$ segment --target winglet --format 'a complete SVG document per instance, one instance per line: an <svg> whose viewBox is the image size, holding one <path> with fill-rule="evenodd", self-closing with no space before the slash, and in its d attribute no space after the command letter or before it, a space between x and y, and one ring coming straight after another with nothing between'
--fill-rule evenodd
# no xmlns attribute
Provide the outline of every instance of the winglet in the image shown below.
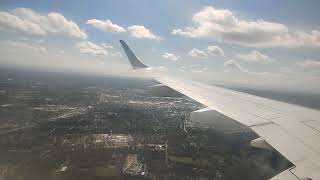
<svg viewBox="0 0 320 180"><path fill-rule="evenodd" d="M121 40L120 41L120 42L131 64L134 69L138 69L147 68L147 66L140 61L135 55L130 48L126 43L125 41Z"/></svg>

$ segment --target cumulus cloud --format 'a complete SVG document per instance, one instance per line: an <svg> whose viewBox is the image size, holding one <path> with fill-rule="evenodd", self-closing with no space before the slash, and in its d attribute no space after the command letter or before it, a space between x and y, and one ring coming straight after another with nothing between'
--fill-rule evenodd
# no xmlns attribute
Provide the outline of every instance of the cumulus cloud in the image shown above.
<svg viewBox="0 0 320 180"><path fill-rule="evenodd" d="M267 55L255 50L251 51L250 53L246 54L238 54L235 56L236 58L244 61L253 62L263 62L267 63L272 62L272 59Z"/></svg>
<svg viewBox="0 0 320 180"><path fill-rule="evenodd" d="M14 41L2 41L4 42L0 42L0 46L2 50L11 51L9 52L25 51L35 53L42 53L47 51L46 47L42 46L38 45L40 44L35 44L30 42Z"/></svg>
<svg viewBox="0 0 320 180"><path fill-rule="evenodd" d="M59 34L63 34L69 36L77 38L86 39L87 36L84 30L80 29L78 25L74 22L65 18L62 14L53 12L43 15L33 11L33 10L26 8L17 8L10 12L6 12L4 11L0 12L0 30L8 31L13 32L19 32L31 34L36 35Z"/></svg>
<svg viewBox="0 0 320 180"><path fill-rule="evenodd" d="M315 47L320 47L320 31L314 30L310 32L306 32L301 30L291 30L286 25L279 23L266 21L262 20L250 21L238 18L234 13L227 9L218 9L211 7L206 7L200 11L194 14L192 19L195 25L188 27L175 29L170 33L177 35L194 38L212 38L219 41L247 46L276 47L300 47L304 46Z"/></svg>
<svg viewBox="0 0 320 180"><path fill-rule="evenodd" d="M87 21L87 24L89 24L100 30L107 32L113 32L117 33L126 32L126 29L116 24L112 23L112 21L110 20L103 20L91 19Z"/></svg>
<svg viewBox="0 0 320 180"><path fill-rule="evenodd" d="M146 39L159 40L157 41L161 40L161 38L153 33L148 29L141 25L133 25L128 27L128 31L131 37L134 37L140 39Z"/></svg>
<svg viewBox="0 0 320 180"><path fill-rule="evenodd" d="M160 56L166 59L172 60L175 61L179 59L180 57L172 53L169 53L167 52L162 55Z"/></svg>
<svg viewBox="0 0 320 180"><path fill-rule="evenodd" d="M217 46L208 46L207 48L207 52L212 55L220 56L224 56L224 53L223 49Z"/></svg>
<svg viewBox="0 0 320 180"><path fill-rule="evenodd" d="M320 69L320 61L312 60L305 60L301 62L297 62L296 65L304 68Z"/></svg>
<svg viewBox="0 0 320 180"><path fill-rule="evenodd" d="M207 54L203 51L200 50L196 48L194 48L188 52L189 55L194 58L203 58L201 59L206 58L207 58Z"/></svg>
<svg viewBox="0 0 320 180"><path fill-rule="evenodd" d="M151 30L147 28L142 25L134 25L127 27L127 29L114 23L110 20L105 20L91 19L87 21L87 24L91 25L96 28L106 32L112 32L117 33L128 32L129 34L129 36L140 39L144 39L161 40L161 37L154 34Z"/></svg>
<svg viewBox="0 0 320 180"><path fill-rule="evenodd" d="M81 53L95 56L108 56L109 53L108 52L104 47L100 46L89 41L82 41L84 42L80 42L75 45L79 48L79 49Z"/></svg>
<svg viewBox="0 0 320 180"><path fill-rule="evenodd" d="M246 72L246 69L245 71L243 67L242 69L242 67L237 61L233 60L229 60L224 63L224 68L226 72Z"/></svg>

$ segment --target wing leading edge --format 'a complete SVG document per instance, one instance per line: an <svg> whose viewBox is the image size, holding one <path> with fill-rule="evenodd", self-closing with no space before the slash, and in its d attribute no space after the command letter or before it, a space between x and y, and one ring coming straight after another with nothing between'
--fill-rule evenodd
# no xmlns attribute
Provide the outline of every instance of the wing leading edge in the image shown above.
<svg viewBox="0 0 320 180"><path fill-rule="evenodd" d="M144 71L147 75L165 85L225 115L249 127L275 149L295 165L286 171L272 178L276 180L297 179L311 179L315 180L320 178L320 123L319 119L320 115L320 111L294 105L264 98L215 86L168 76L160 72L155 72L151 71ZM147 66L137 59L135 55L124 41L120 41L127 55L130 62L134 69L148 68Z"/></svg>

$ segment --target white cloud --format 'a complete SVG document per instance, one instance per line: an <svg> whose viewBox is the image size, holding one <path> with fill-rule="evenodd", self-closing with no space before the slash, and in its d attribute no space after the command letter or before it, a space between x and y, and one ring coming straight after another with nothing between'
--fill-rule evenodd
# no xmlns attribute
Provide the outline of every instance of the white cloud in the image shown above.
<svg viewBox="0 0 320 180"><path fill-rule="evenodd" d="M197 64L196 65L182 66L179 68L179 71L184 72L191 71L189 72L196 73L201 73L208 70L207 69L207 68L201 65Z"/></svg>
<svg viewBox="0 0 320 180"><path fill-rule="evenodd" d="M284 66L285 67L280 67L279 70L281 73L292 73L293 72L291 68Z"/></svg>
<svg viewBox="0 0 320 180"><path fill-rule="evenodd" d="M113 57L122 57L122 54L119 52L112 52L111 55Z"/></svg>
<svg viewBox="0 0 320 180"><path fill-rule="evenodd" d="M217 9L210 6L194 14L193 18L194 26L187 27L182 29L173 29L172 34L188 37L195 38L207 37L215 39L219 41L247 46L276 47L300 47L304 46L311 47L320 47L320 31L314 30L310 32L306 32L301 30L291 30L286 25L279 23L261 20L251 21L241 19L235 16L234 13L227 9Z"/></svg>
<svg viewBox="0 0 320 180"><path fill-rule="evenodd" d="M208 46L207 51L208 53L213 55L220 56L224 56L224 52L223 49L217 46Z"/></svg>
<svg viewBox="0 0 320 180"><path fill-rule="evenodd" d="M140 39L146 39L161 40L161 38L153 33L148 29L143 26L139 25L133 25L128 27L128 31L130 35L130 36Z"/></svg>
<svg viewBox="0 0 320 180"><path fill-rule="evenodd" d="M148 69L161 72L168 71L168 68L163 66L159 66L155 67L151 67Z"/></svg>
<svg viewBox="0 0 320 180"><path fill-rule="evenodd" d="M196 48L194 48L188 52L189 55L194 58L203 58L201 59L206 58L207 58L207 54L203 51L200 50Z"/></svg>
<svg viewBox="0 0 320 180"><path fill-rule="evenodd" d="M180 57L172 53L169 53L167 52L162 55L160 56L166 59L172 60L175 61L179 59Z"/></svg>
<svg viewBox="0 0 320 180"><path fill-rule="evenodd" d="M192 73L201 73L207 70L207 68L202 66L203 65L191 65L190 64L189 69Z"/></svg>
<svg viewBox="0 0 320 180"><path fill-rule="evenodd" d="M113 24L111 20L103 20L91 19L87 21L87 24L89 24L95 27L96 28L106 32L114 32L118 33L122 32L126 32L125 28L122 27L116 24Z"/></svg>
<svg viewBox="0 0 320 180"><path fill-rule="evenodd" d="M311 79L316 80L320 80L320 76L315 76L311 77Z"/></svg>
<svg viewBox="0 0 320 180"><path fill-rule="evenodd" d="M113 46L109 45L105 43L100 44L106 49L113 49Z"/></svg>
<svg viewBox="0 0 320 180"><path fill-rule="evenodd" d="M95 27L96 28L106 32L114 32L119 33L124 32L128 32L131 37L134 37L140 39L144 39L161 40L161 37L158 36L153 33L153 32L142 25L133 25L128 27L127 30L125 28L113 23L111 20L103 20L91 19L87 21L87 24L89 24Z"/></svg>
<svg viewBox="0 0 320 180"><path fill-rule="evenodd" d="M225 72L230 73L238 73L235 75L238 75L244 77L248 77L249 79L250 75L251 77L260 78L260 80L271 79L269 80L279 79L279 78L283 79L287 79L288 77L285 75L281 73L273 72L258 72L250 71L239 64L237 61L233 60L229 60L225 62L224 65ZM244 79L247 80L249 80L248 79Z"/></svg>
<svg viewBox="0 0 320 180"><path fill-rule="evenodd" d="M65 18L62 14L58 13L52 12L48 14L44 15L37 13L30 9L26 8L17 8L10 12L6 12L4 11L0 12L0 30L15 32L19 32L31 34L36 35L59 34L63 34L69 36L77 38L86 39L87 37L85 31L80 29L78 25L74 22Z"/></svg>
<svg viewBox="0 0 320 180"><path fill-rule="evenodd" d="M238 62L234 60L229 60L224 63L224 67L226 72L246 72Z"/></svg>
<svg viewBox="0 0 320 180"><path fill-rule="evenodd" d="M315 68L319 69L318 68L320 69L320 61L312 60L305 60L301 62L297 62L296 65L304 68L317 69Z"/></svg>
<svg viewBox="0 0 320 180"><path fill-rule="evenodd" d="M17 39L18 41L22 41L32 43L39 44L43 44L46 42L42 39L40 39L33 37L32 38L23 36L24 37L18 37Z"/></svg>
<svg viewBox="0 0 320 180"><path fill-rule="evenodd" d="M43 53L47 51L46 47L40 46L40 45L28 42L16 41L2 41L4 42L0 42L0 46L2 50L5 50L9 52L14 52L14 53L22 51L25 51L35 53Z"/></svg>
<svg viewBox="0 0 320 180"><path fill-rule="evenodd" d="M80 42L75 45L79 48L79 49L81 53L95 56L108 56L109 53L108 52L104 47L100 46L89 41L82 41L84 42Z"/></svg>
<svg viewBox="0 0 320 180"><path fill-rule="evenodd" d="M65 54L65 51L63 50L58 50L57 53L60 54Z"/></svg>
<svg viewBox="0 0 320 180"><path fill-rule="evenodd" d="M251 62L272 62L272 59L267 55L255 50L251 51L250 53L246 54L237 54L235 57L241 60Z"/></svg>
<svg viewBox="0 0 320 180"><path fill-rule="evenodd" d="M0 12L0 30L10 31L19 32L24 32L37 35L45 35L46 33L46 32L42 27L41 29L40 25L35 23L31 21L25 20L13 14L6 12Z"/></svg>
<svg viewBox="0 0 320 180"><path fill-rule="evenodd" d="M246 72L248 75L259 76L265 78L287 78L287 76L285 76L285 75L281 73L271 72L252 72L248 71Z"/></svg>
<svg viewBox="0 0 320 180"><path fill-rule="evenodd" d="M178 70L181 72L186 72L186 66L181 66Z"/></svg>
<svg viewBox="0 0 320 180"><path fill-rule="evenodd" d="M108 57L106 56L117 58L122 57L122 54L114 49L114 47L105 43L97 44L94 43L89 41L84 41L76 43L76 47L79 49L80 53L89 55L99 57Z"/></svg>

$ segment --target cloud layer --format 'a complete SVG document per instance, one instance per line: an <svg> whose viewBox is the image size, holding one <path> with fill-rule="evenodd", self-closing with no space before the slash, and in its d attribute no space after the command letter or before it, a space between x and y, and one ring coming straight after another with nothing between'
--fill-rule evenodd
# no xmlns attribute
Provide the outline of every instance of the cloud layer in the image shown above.
<svg viewBox="0 0 320 180"><path fill-rule="evenodd" d="M194 14L192 19L194 23L194 26L184 28L174 29L171 34L187 37L196 38L212 38L219 41L247 46L276 47L300 47L304 46L311 47L320 47L320 31L314 30L310 32L306 32L301 30L291 30L286 25L279 23L266 21L262 20L250 21L238 18L234 13L227 9L217 9L210 6Z"/></svg>
<svg viewBox="0 0 320 180"><path fill-rule="evenodd" d="M26 8L17 8L10 12L4 11L0 12L0 30L8 31L13 32L21 32L36 35L59 34L61 34L76 38L86 39L87 36L84 30L80 29L78 25L74 22L65 18L62 14L53 12L45 15L42 15L30 9Z"/></svg>
<svg viewBox="0 0 320 180"><path fill-rule="evenodd" d="M1 43L0 41L0 46L1 50L5 50L11 52L17 53L23 51L25 51L35 53L42 53L47 51L46 47L44 47L38 44L30 42L16 41L2 41Z"/></svg>

